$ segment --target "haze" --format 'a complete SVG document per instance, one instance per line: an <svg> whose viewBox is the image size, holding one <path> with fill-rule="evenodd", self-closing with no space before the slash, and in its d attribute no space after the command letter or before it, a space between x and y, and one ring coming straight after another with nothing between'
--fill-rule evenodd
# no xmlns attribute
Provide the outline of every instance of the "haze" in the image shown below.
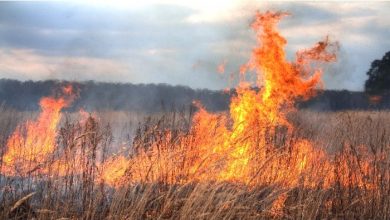
<svg viewBox="0 0 390 220"><path fill-rule="evenodd" d="M224 1L166 1L162 4L157 1L149 1L108 4L95 1L87 1L83 3L69 2L0 2L0 78L9 78L23 80L61 79L82 81L89 80L112 82L151 83L166 83L174 85L184 85L195 88L223 89L229 86L229 74L238 72L240 66L246 62L255 43L254 34L249 26L255 11L277 10L288 11L292 15L282 20L279 26L280 31L288 40L287 50L289 58L293 58L295 51L312 45L327 36L341 44L338 62L325 68L324 79L326 89L362 90L367 71L373 59L380 59L390 48L390 23L390 2L354 3L281 2L269 3L257 3L237 0L228 2ZM218 74L218 66L226 62L225 75Z"/></svg>

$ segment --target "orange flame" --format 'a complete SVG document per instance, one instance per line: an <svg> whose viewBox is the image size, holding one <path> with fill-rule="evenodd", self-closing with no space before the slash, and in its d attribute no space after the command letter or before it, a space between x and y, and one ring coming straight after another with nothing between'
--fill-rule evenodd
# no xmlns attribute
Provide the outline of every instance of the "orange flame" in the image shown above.
<svg viewBox="0 0 390 220"><path fill-rule="evenodd" d="M330 62L336 59L335 50L338 44L330 42L328 38L309 49L298 51L294 62L287 61L284 48L288 41L279 34L276 25L287 13L257 13L252 26L257 35L258 46L254 48L249 62L241 67L240 72L241 81L236 90L237 94L231 99L230 111L225 113L211 113L206 111L200 103L194 103L199 109L193 118L190 130L179 134L169 129L159 131L158 136L151 138L159 141L150 141L139 149L129 158L122 156L108 158L102 163L95 164L100 175L97 181L116 187L129 182L151 182L180 183L191 181L228 181L259 185L272 183L288 187L300 185L307 187L315 187L320 185L325 188L331 187L336 181L344 186L352 185L369 189L374 188L374 183L365 181L373 169L369 163L374 159L368 156L360 160L347 147L331 161L326 152L317 147L308 139L293 137L294 126L288 119L288 114L295 111L295 101L309 98L315 94L315 89L321 86L321 68L313 68L320 62ZM8 140L6 153L3 157L5 175L26 175L42 166L49 161L56 149L56 129L61 119L61 109L68 106L73 98L73 87L64 87L63 91L65 98L43 98L40 103L42 111L37 120L20 125ZM51 162L62 176L67 165L65 156ZM282 195L274 205L275 215L287 199ZM248 70L255 73L255 84L244 80ZM277 133L283 133L289 142L277 138ZM73 160L77 162L83 160L81 152ZM88 115L84 110L79 113L86 119ZM354 170L353 166L359 167L358 171ZM322 167L315 167L320 163Z"/></svg>
<svg viewBox="0 0 390 220"><path fill-rule="evenodd" d="M225 72L226 61L224 61L218 65L217 68L217 72L220 74L224 74Z"/></svg>
<svg viewBox="0 0 390 220"><path fill-rule="evenodd" d="M182 176L187 176L187 180L224 181L238 181L252 184L261 167L267 175L273 182L278 182L288 185L297 185L301 176L313 164L320 161L324 163L327 171L332 168L326 160L325 154L320 150L315 150L309 140L298 140L291 147L290 160L278 157L276 158L268 152L277 152L277 146L266 139L274 134L277 129L284 129L290 134L294 128L286 118L287 114L295 110L294 105L296 100L309 98L315 94L315 88L320 86L321 69L311 69L313 62L330 62L336 59L335 51L329 50L337 48L337 44L329 42L328 38L309 49L296 52L296 62L287 62L284 48L287 42L277 31L276 24L287 13L279 13L267 12L263 14L257 13L252 26L256 33L259 46L253 49L252 56L249 62L240 69L241 82L237 89L237 95L232 98L230 106L230 115L209 113L199 104L200 109L193 118L193 123L190 134L181 138L181 142L194 146L183 151L181 146L175 146L173 152L165 151L165 155L159 146L153 146L139 153L132 160L132 165L128 170L134 181L161 180L163 174L165 179L174 181ZM261 90L250 89L250 82L245 81L245 75L248 70L256 71L256 85ZM166 170L178 170L175 162L179 163L182 158L186 158L181 164L184 170L188 170L185 174L181 173L172 174Z"/></svg>
<svg viewBox="0 0 390 220"><path fill-rule="evenodd" d="M123 182L121 182L122 177L125 176L127 170L129 166L129 162L125 157L121 156L117 157L114 157L110 158L101 166L102 170L101 177L101 181L102 181L111 186L119 186L123 184Z"/></svg>
<svg viewBox="0 0 390 220"><path fill-rule="evenodd" d="M380 103L381 102L383 97L379 95L372 95L370 96L369 97L369 101L370 103L375 105Z"/></svg>
<svg viewBox="0 0 390 220"><path fill-rule="evenodd" d="M307 98L313 95L315 89L318 85L320 81L320 70L316 70L310 75L310 70L307 66L312 61L332 61L336 58L335 54L327 50L330 45L328 40L319 43L310 49L297 52L296 63L286 61L284 47L287 42L278 32L276 28L277 22L287 13L277 13L267 12L263 14L257 13L255 20L252 24L252 28L256 31L259 46L253 49L252 56L250 60L241 70L242 75L247 69L256 71L256 87L263 87L259 92L250 89L247 82L242 82L237 90L238 95L232 99L230 107L230 114L234 124L232 134L229 136L234 140L242 139L248 136L253 136L253 132L257 132L264 142L267 135L272 134L274 129L281 126L285 126L289 129L292 129L292 125L286 120L286 114L294 110L294 104L297 99L302 98ZM257 151L252 148L257 144L262 151L270 144L262 143L240 141L242 145L236 146L231 155L234 160L228 166L226 177L233 177L241 179L245 176L249 175L248 162L251 153ZM264 155L256 155L262 157L267 157Z"/></svg>
<svg viewBox="0 0 390 220"><path fill-rule="evenodd" d="M17 127L17 128L7 141L7 150L3 157L4 173L7 175L18 175L23 176L29 174L29 173L41 168L50 158L55 151L57 127L61 118L61 110L69 105L71 101L69 99L72 95L72 86L67 86L62 89L64 93L67 97L54 98L52 97L43 97L40 101L41 112L36 121L29 121Z"/></svg>

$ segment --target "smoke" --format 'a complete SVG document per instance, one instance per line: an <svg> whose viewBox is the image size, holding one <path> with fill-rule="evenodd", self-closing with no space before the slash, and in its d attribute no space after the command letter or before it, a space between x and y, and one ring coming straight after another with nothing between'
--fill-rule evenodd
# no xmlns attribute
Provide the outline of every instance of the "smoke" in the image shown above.
<svg viewBox="0 0 390 220"><path fill-rule="evenodd" d="M356 72L356 67L354 63L352 63L347 52L346 52L344 47L341 45L337 55L337 60L334 65L328 65L324 66L324 72L323 77L324 85L326 89L335 90L342 90L348 87L350 90L361 91L362 89L362 79L358 79L352 75Z"/></svg>
<svg viewBox="0 0 390 220"><path fill-rule="evenodd" d="M21 81L0 79L0 102L10 107L20 110L39 110L39 98L52 95L54 91L63 85L72 84L78 94L72 105L68 110L77 111L82 108L88 111L117 110L121 110L143 112L149 113L167 111L189 108L194 100L200 100L210 111L219 111L227 109L229 102L229 95L221 91L204 90L195 90L188 87L180 86L172 86L165 84L130 84L94 82L93 81L81 82L71 82L50 80L46 81Z"/></svg>
<svg viewBox="0 0 390 220"><path fill-rule="evenodd" d="M39 101L42 97L53 95L57 89L64 85L72 84L78 94L71 107L66 109L68 111L77 111L84 109L90 112L107 110L140 112L147 113L169 112L173 110L183 111L188 111L192 106L194 100L198 100L210 111L224 111L228 109L230 97L235 91L226 92L217 90L197 89L196 90L183 86L173 86L166 84L136 84L108 83L88 81L84 82L71 82L50 80L48 81L23 81L0 79L0 103L8 107L23 111L27 110L31 111L35 111L39 110ZM335 111L353 109L385 109L390 108L390 98L383 97L382 102L376 105L372 105L369 101L369 97L362 92L337 91L333 90L324 90L312 99L299 104L300 108L307 108L319 111Z"/></svg>

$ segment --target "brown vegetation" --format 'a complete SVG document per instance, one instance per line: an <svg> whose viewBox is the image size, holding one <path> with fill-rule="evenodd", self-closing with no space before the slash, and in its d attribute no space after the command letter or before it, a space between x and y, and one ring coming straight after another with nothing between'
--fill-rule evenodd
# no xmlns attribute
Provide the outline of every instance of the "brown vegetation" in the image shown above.
<svg viewBox="0 0 390 220"><path fill-rule="evenodd" d="M326 38L309 49L298 50L294 61L287 61L284 50L287 40L277 32L276 24L287 13L268 12L256 14L252 27L256 33L258 44L253 50L250 61L241 68L240 79L236 94L231 98L229 112L209 112L199 103L194 103L199 109L195 112L168 112L147 117L136 129L128 123L138 119L129 119L132 115L125 112L86 113L82 111L77 115L62 116L62 109L73 101L76 93L72 93L72 86L66 86L55 96L41 98L40 105L42 110L37 117L16 125L7 118L0 120L6 124L0 128L4 130L1 167L1 217L19 219L25 218L52 219L60 218L109 219L265 219L274 218L311 219L336 218L387 219L389 214L390 178L390 156L388 112L357 112L319 113L296 110L296 102L312 98L320 83L322 70L315 64L334 61L336 57L337 44ZM262 89L253 89L249 81L245 80L248 75L247 70L255 71L255 86ZM5 111L11 119L14 114Z"/></svg>
<svg viewBox="0 0 390 220"><path fill-rule="evenodd" d="M305 187L303 182L312 177L302 175L299 183L293 187L285 187L276 183L252 186L236 182L196 181L182 181L191 177L183 176L179 179L164 180L147 182L133 182L129 172L127 181L117 188L103 183L96 184L100 170L93 166L105 157L101 155L120 137L112 138L110 120L120 131L114 135L132 134L135 130L125 130L130 128L129 124L137 125L139 121L145 121L137 131L133 146L150 146L151 142L155 143L168 153L173 150L165 147L181 138L178 136L166 141L161 135L165 129L177 128L177 133L188 132L189 114L173 113L162 115L155 115L144 120L145 114L118 112L94 113L99 120L90 118L82 124L78 121L76 115L70 114L62 121L57 143L71 156L72 140L87 132L98 134L84 136L78 146L85 146L84 159L82 164L69 160L69 167L76 166L83 172L70 172L65 176L60 176L54 171L44 175L31 175L23 178L15 176L1 176L1 218L23 219L24 217L42 219L75 218L98 219L104 218L113 219L141 219L145 218L188 219L216 219L223 218L232 219L241 218L245 219L258 218L302 218L306 219L323 218L353 218L386 219L389 215L389 161L389 112L353 112L323 113L300 111L288 117L297 128L295 134L288 136L281 131L278 138L288 138L274 155L288 159L288 143L299 137L304 137L323 147L332 161L336 161L338 165L334 169L338 176L337 180L329 187L325 188L320 185L313 187ZM10 134L16 125L17 118L27 118L35 115L30 113L23 113L2 109L1 128L3 134ZM160 178L167 178L174 172L186 173L176 166L176 170L161 170ZM361 163L371 157L368 165L375 168L367 174ZM156 161L150 161L149 168L165 162L171 162L161 157ZM357 175L362 175L362 185L343 184L356 181ZM324 164L312 164L314 170L320 170ZM135 153L126 151L121 154L128 157ZM6 135L2 135L2 143L5 143ZM264 172L268 167L262 167L259 172ZM94 152L100 157L93 157Z"/></svg>

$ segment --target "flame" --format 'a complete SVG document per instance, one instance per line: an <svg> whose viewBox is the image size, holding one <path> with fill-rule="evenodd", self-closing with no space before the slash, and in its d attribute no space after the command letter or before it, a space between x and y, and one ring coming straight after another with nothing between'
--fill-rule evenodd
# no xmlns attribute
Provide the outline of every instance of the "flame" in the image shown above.
<svg viewBox="0 0 390 220"><path fill-rule="evenodd" d="M256 74L256 86L262 90L251 89L249 82L242 80L237 90L237 96L232 98L230 108L230 119L233 123L230 130L223 121L219 119L218 132L208 139L209 128L218 123L216 117L202 109L197 114L193 119L200 122L195 133L206 143L216 143L212 148L214 153L227 154L225 167L218 175L218 180L238 180L246 182L250 181L253 174L250 162L255 159L259 161L266 161L269 156L266 152L277 147L267 142L266 137L273 134L277 128L285 126L289 132L294 128L286 118L287 114L295 110L294 104L297 99L306 99L315 94L314 89L319 86L321 70L316 69L312 75L308 66L314 61L322 61L327 62L336 60L335 53L327 51L329 46L335 46L328 39L315 45L313 48L296 52L296 62L290 62L286 60L284 48L287 42L277 31L276 24L287 13L277 13L267 12L263 14L258 13L251 27L256 31L259 46L253 49L252 56L249 62L241 68L240 72L243 76L247 70L254 70ZM309 140L299 140L293 148L297 151L296 172L291 172L291 162L285 166L286 171L292 173L292 177L299 178L299 173L303 171L308 162L309 153L314 151ZM214 138L219 136L221 141Z"/></svg>
<svg viewBox="0 0 390 220"><path fill-rule="evenodd" d="M229 112L221 113L210 113L198 102L193 103L199 108L193 118L189 131L176 131L168 129L150 131L145 138L152 136L151 140L139 143L130 157L114 156L92 165L85 158L88 154L82 146L73 148L73 158L68 158L66 154L53 159L56 148L57 127L61 118L61 110L69 105L74 97L73 88L68 86L62 89L63 98L46 97L41 100L41 113L36 121L29 121L19 126L8 140L6 152L3 157L3 174L8 175L18 175L23 176L37 170L47 174L47 168L41 168L50 162L51 168L57 170L59 175L63 176L70 172L78 174L81 169L73 164L86 164L99 171L99 178L94 181L116 187L133 182L160 182L176 184L192 181L225 181L256 185L274 184L286 187L298 186L331 188L336 182L344 186L354 186L369 189L375 188L375 178L370 182L366 180L372 171L371 161L376 160L367 154L360 160L347 144L344 150L332 160L326 152L307 139L294 136L295 127L288 119L288 115L296 111L295 105L297 101L307 99L315 95L315 90L321 86L321 74L320 63L336 61L337 43L333 43L327 38L310 48L296 52L295 61L287 61L285 47L288 41L277 31L277 24L287 13L266 12L257 14L251 26L256 34L258 45L253 49L249 62L240 68L240 82L236 89L236 94L231 99ZM276 216L286 200L286 196L282 196L272 205ZM89 113L80 110L81 122L93 126ZM88 135L94 135L93 131L87 130L73 141L81 139ZM246 80L248 74L254 74L255 81L251 82ZM93 152L91 158L96 156Z"/></svg>
<svg viewBox="0 0 390 220"><path fill-rule="evenodd" d="M7 175L18 175L23 176L40 168L49 161L56 149L56 141L57 127L61 118L61 110L66 107L68 107L71 102L72 92L72 86L65 86L62 91L66 97L55 98L53 97L45 97L40 100L41 113L35 121L28 121L18 126L14 132L9 138L7 142L7 150L3 156L4 172Z"/></svg>
<svg viewBox="0 0 390 220"><path fill-rule="evenodd" d="M104 182L109 185L114 187L119 185L119 186L123 184L123 182L121 182L123 175L124 177L129 166L129 160L122 156L117 156L119 157L114 157L110 158L106 161L105 162L101 168L102 169L101 180L103 182Z"/></svg>
<svg viewBox="0 0 390 220"><path fill-rule="evenodd" d="M217 66L217 70L218 74L224 74L225 72L225 67L227 62L226 61L225 59L224 61Z"/></svg>
<svg viewBox="0 0 390 220"><path fill-rule="evenodd" d="M210 181L237 181L247 183L251 183L258 172L259 167L266 170L269 179L271 175L274 182L279 182L285 185L297 185L300 178L310 165L325 159L325 154L320 150L315 150L309 140L298 140L291 147L291 157L288 161L283 158L276 158L268 152L277 152L277 147L266 138L275 134L277 129L285 129L289 135L294 128L287 119L287 114L295 111L294 105L296 100L309 98L315 94L315 89L321 86L321 69L312 69L314 62L325 62L336 61L335 51L330 51L338 45L330 42L328 38L309 49L298 51L294 62L287 61L284 48L288 40L280 35L276 27L279 20L288 14L268 12L262 14L257 12L252 28L256 33L258 44L253 50L251 58L248 63L242 66L240 70L240 84L236 89L237 95L232 98L229 115L208 112L198 103L199 110L194 116L190 135L184 135L179 142L188 143L194 148L187 148L183 153L181 146L175 146L176 152L173 156L171 151L162 152L159 146L153 146L144 151L139 152L137 156L131 159L133 166L129 167L128 172L133 174L133 180L161 181L161 174L173 175L167 178L174 181L182 176L187 176L187 180ZM188 170L185 174L181 173L171 174L166 170L177 170L177 166L173 161L180 161L182 157L186 159L183 166ZM256 79L254 86L260 89L252 89L250 82L244 80L247 71L254 71ZM152 174L145 177L145 173ZM157 166L155 161L159 161Z"/></svg>
<svg viewBox="0 0 390 220"><path fill-rule="evenodd" d="M379 95L372 95L368 97L369 101L369 103L374 104L372 105L376 105L379 104L382 100L383 97Z"/></svg>
<svg viewBox="0 0 390 220"><path fill-rule="evenodd" d="M336 58L335 54L327 50L330 44L328 40L320 42L311 49L296 52L296 59L295 63L287 61L284 49L287 40L280 35L276 28L277 22L287 13L277 13L267 12L263 14L257 13L255 20L252 24L252 28L256 33L259 46L253 49L252 56L249 62L240 69L241 74L245 74L245 70L254 70L256 73L256 86L263 88L258 92L250 88L248 82L242 82L237 90L237 96L232 99L230 107L230 114L233 121L233 131L230 136L232 140L243 144L235 146L231 156L234 159L229 164L226 171L223 175L227 179L231 178L242 179L250 175L248 167L248 162L253 152L257 151L259 159L266 159L266 147L275 148L265 141L266 136L272 134L277 127L285 126L291 131L293 128L286 118L286 114L295 110L294 104L297 99L306 99L310 97L314 94L314 89L319 85L321 72L318 68L312 75L308 66L312 61L334 61ZM256 142L252 140L244 141L239 140L253 135L262 137ZM257 145L259 149L253 149ZM302 162L302 167L306 162Z"/></svg>

